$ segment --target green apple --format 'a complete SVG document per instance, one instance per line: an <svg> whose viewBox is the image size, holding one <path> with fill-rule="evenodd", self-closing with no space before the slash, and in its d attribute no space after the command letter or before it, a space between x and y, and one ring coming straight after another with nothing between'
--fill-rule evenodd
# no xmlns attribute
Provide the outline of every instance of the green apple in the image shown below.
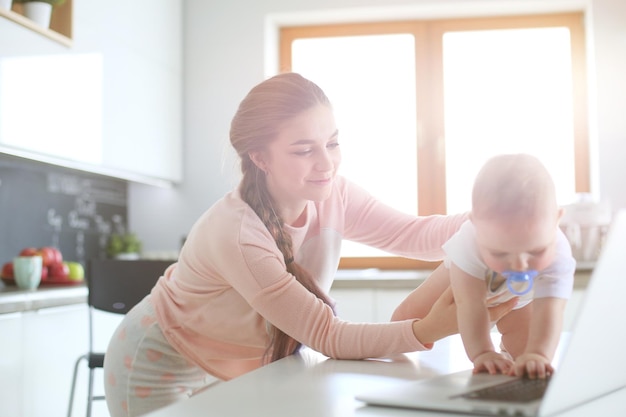
<svg viewBox="0 0 626 417"><path fill-rule="evenodd" d="M71 281L80 281L84 280L84 274L85 276L83 265L78 262L66 261L68 262L63 262L68 266L69 270L68 279Z"/></svg>

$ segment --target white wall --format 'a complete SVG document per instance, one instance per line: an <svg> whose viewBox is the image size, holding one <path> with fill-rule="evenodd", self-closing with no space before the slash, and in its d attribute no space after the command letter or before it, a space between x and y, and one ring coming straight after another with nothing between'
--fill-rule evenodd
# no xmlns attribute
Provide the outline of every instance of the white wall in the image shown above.
<svg viewBox="0 0 626 417"><path fill-rule="evenodd" d="M626 189L623 182L626 177L626 15L626 0L593 0L591 14L593 22L593 62L595 69L596 94L590 98L596 101L597 111L593 113L598 117L593 132L596 136L598 146L599 188L600 194L611 202L614 208L626 208Z"/></svg>
<svg viewBox="0 0 626 417"><path fill-rule="evenodd" d="M197 217L213 203L236 185L239 175L237 161L228 144L229 124L239 102L250 88L275 71L276 46L274 42L276 26L284 23L319 22L326 20L363 20L374 18L444 17L475 14L522 13L541 11L585 10L588 14L590 85L590 126L593 145L593 164L598 167L595 192L603 198L608 198L615 208L626 208L626 196L622 184L626 174L626 118L623 113L626 106L626 20L626 2L622 0L318 0L233 0L226 2L199 0L184 0L184 140L184 183L172 189L163 189L134 184L129 187L130 210L129 217L130 226L144 239L146 251L178 250L182 236L186 234Z"/></svg>

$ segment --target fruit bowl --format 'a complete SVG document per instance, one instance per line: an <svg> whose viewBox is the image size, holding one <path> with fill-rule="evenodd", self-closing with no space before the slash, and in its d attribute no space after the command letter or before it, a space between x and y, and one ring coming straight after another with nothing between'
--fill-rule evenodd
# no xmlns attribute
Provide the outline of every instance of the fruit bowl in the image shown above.
<svg viewBox="0 0 626 417"><path fill-rule="evenodd" d="M21 250L18 256L38 256L42 258L41 280L39 286L54 285L79 285L83 283L85 271L81 263L73 261L65 261L60 250L51 246L37 247L27 247ZM13 262L9 261L4 263L0 272L0 277L5 284L15 285Z"/></svg>

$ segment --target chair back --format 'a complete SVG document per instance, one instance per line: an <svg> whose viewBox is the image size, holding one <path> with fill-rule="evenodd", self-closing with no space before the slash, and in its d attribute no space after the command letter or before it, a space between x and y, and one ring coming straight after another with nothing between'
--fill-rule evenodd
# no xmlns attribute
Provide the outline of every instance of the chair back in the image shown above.
<svg viewBox="0 0 626 417"><path fill-rule="evenodd" d="M88 261L86 278L88 289L88 305L95 309L113 313L125 314L148 294L165 271L175 260L124 260L102 259L92 259Z"/></svg>

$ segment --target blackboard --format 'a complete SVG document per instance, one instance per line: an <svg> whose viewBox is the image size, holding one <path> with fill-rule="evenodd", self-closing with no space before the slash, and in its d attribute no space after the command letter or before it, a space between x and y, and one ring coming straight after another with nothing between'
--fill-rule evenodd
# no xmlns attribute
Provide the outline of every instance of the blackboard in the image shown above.
<svg viewBox="0 0 626 417"><path fill-rule="evenodd" d="M88 259L105 257L105 249L108 236L113 232L123 232L127 227L127 183L121 180L0 154L0 260L2 264L11 260L25 247L53 246L60 249L65 260L79 262L85 265Z"/></svg>

